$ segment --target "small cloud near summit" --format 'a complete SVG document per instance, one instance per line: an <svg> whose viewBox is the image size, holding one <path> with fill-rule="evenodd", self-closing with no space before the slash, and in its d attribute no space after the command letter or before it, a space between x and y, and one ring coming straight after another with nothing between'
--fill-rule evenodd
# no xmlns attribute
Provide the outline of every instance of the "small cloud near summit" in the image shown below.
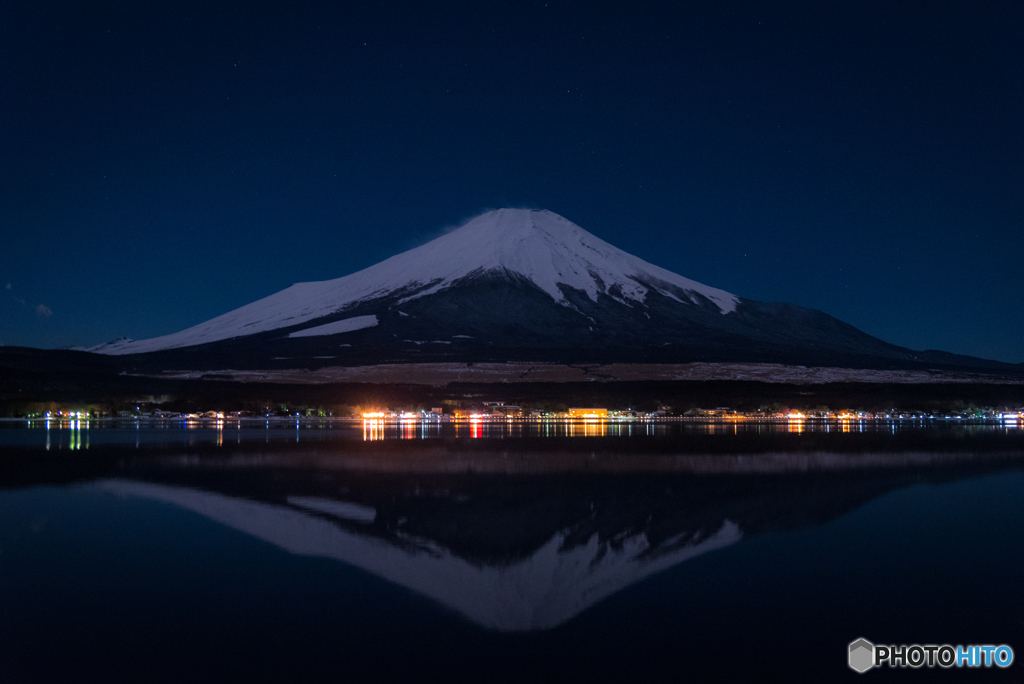
<svg viewBox="0 0 1024 684"><path fill-rule="evenodd" d="M44 304L38 304L34 309L38 315L42 317L47 318L51 317L53 314L52 310Z"/></svg>

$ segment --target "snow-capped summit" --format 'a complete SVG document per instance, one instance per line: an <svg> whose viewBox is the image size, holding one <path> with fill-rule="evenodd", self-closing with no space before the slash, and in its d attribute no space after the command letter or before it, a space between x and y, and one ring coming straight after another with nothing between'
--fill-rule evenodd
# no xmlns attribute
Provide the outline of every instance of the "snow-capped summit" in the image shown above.
<svg viewBox="0 0 1024 684"><path fill-rule="evenodd" d="M643 302L652 291L683 304L716 307L721 314L733 313L739 301L735 295L691 280L641 260L601 240L565 218L547 210L505 209L485 212L443 236L363 270L334 280L302 283L178 333L140 341L122 339L90 350L106 354L131 354L191 346L291 327L349 310L364 302L399 294L401 303L431 295L475 278L495 275L527 282L549 296L554 303L574 308L567 298L568 291L584 292L595 303L601 293L628 306ZM375 325L378 319L365 316L366 325ZM351 331L359 328L344 324L337 330Z"/></svg>
<svg viewBox="0 0 1024 684"><path fill-rule="evenodd" d="M392 287L401 279L392 277L391 271L401 269L409 281L429 286L414 295L422 296L439 290L462 278L481 273L502 271L525 278L559 302L566 303L563 286L582 290L594 301L600 291L622 301L642 301L651 289L681 301L677 288L701 295L712 301L725 313L735 310L738 298L730 293L698 283L646 262L603 241L560 215L545 210L499 209L477 216L459 228L425 245L394 257L350 277L368 276L388 278L384 287Z"/></svg>

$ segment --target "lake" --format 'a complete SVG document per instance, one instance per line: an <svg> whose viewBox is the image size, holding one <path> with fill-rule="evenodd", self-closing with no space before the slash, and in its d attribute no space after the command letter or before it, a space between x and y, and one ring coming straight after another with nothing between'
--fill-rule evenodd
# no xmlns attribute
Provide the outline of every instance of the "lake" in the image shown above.
<svg viewBox="0 0 1024 684"><path fill-rule="evenodd" d="M843 425L567 424L384 425L337 422L195 425L53 423L0 426L0 682L442 681L858 681L858 677L1022 681L1024 664L968 670L880 668L860 676L847 666L848 645L861 636L876 644L1024 644L1024 431L1017 427L856 423Z"/></svg>

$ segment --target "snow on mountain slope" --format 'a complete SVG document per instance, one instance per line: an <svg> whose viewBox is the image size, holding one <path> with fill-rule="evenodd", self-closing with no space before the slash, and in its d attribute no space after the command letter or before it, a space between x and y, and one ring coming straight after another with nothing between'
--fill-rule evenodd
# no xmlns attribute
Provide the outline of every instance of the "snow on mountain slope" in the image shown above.
<svg viewBox="0 0 1024 684"><path fill-rule="evenodd" d="M296 284L280 292L180 332L161 337L137 341L121 340L89 350L107 354L140 353L195 345L293 326L338 312L357 303L401 292L405 301L437 292L464 278L493 273L503 273L527 279L558 302L568 306L560 286L567 286L583 291L594 300L603 292L625 303L642 302L651 289L683 303L696 303L695 295L708 299L724 314L734 310L739 298L719 289L709 287L643 261L603 241L553 212L516 209L501 209L481 214L457 229L426 244L390 258L362 271L334 280Z"/></svg>
<svg viewBox="0 0 1024 684"><path fill-rule="evenodd" d="M349 318L291 333L288 337L303 337L331 335L363 329L370 327L376 326L379 322L376 315L368 315Z"/></svg>

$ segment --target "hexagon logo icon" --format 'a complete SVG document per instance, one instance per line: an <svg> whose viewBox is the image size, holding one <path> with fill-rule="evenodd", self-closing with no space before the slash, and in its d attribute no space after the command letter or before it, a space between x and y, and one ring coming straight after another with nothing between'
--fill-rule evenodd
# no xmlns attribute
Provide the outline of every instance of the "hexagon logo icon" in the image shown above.
<svg viewBox="0 0 1024 684"><path fill-rule="evenodd" d="M849 667L859 673L864 673L874 665L874 645L863 638L859 638L849 644L848 661Z"/></svg>

